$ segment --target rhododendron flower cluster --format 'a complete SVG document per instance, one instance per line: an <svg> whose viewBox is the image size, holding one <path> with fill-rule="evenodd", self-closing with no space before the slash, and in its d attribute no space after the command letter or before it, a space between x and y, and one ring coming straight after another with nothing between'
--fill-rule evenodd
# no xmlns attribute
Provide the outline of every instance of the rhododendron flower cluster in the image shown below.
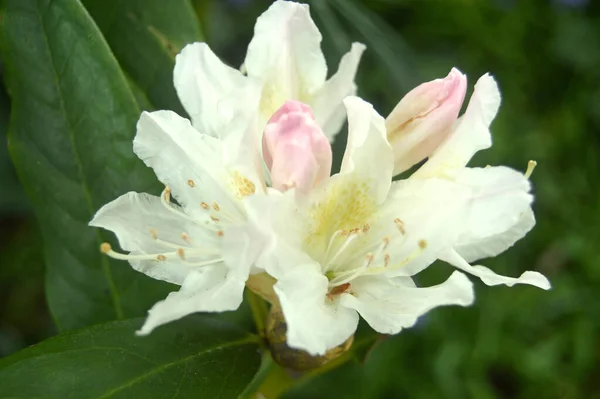
<svg viewBox="0 0 600 399"><path fill-rule="evenodd" d="M360 316L378 333L395 334L414 325L420 316L434 308L447 305L469 306L474 300L473 286L467 274L478 277L487 285L529 284L549 290L547 278L530 270L515 278L502 276L474 261L500 254L524 236L534 225L530 177L534 163L524 173L502 166L475 168L466 166L476 152L492 146L489 127L499 110L500 96L496 81L487 73L479 79L463 115L459 117L467 87L467 77L454 67L446 77L422 84L404 96L386 119L356 93L355 76L364 45L355 43L341 61L338 70L328 80L319 31L311 19L307 5L278 0L259 18L241 71L224 65L203 42L189 45L177 56L174 77L175 87L191 121L167 110L141 114L133 149L166 187L160 197L130 192L101 208L90 224L115 232L123 253L104 243L101 250L109 256L129 261L133 268L151 277L182 286L152 308L139 334L149 334L155 327L195 312L218 312L238 309L247 286L284 313L288 346L321 356L354 335ZM434 286L418 287L412 277L439 259L456 268L446 281ZM340 172L333 174L331 143L347 118L348 138ZM424 161L411 175L393 182L393 177Z"/></svg>

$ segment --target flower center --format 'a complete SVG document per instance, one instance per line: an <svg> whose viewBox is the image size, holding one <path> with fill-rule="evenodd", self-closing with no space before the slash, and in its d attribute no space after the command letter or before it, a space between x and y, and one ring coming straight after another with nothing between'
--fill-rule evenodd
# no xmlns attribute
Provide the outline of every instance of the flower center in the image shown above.
<svg viewBox="0 0 600 399"><path fill-rule="evenodd" d="M114 251L109 243L102 243L100 248L101 252L114 259L131 261L140 260L151 260L159 262L174 260L191 267L203 267L219 263L223 261L218 247L201 246L186 232L181 233L178 242L162 239L158 230L150 227L149 235L156 243L158 248L162 247L169 249L164 251L157 251L151 254L125 254ZM183 212L171 203L171 191L169 187L165 187L160 197L162 205L170 212L179 217L212 230L217 238L223 237L223 220L228 223L233 220L228 214L223 211L217 202L213 202L212 206L204 202L200 202L200 206L207 214L206 220L198 220ZM195 184L191 179L187 184L193 188Z"/></svg>
<svg viewBox="0 0 600 399"><path fill-rule="evenodd" d="M366 224L361 228L356 228L349 231L343 230L336 231L331 237L326 251L321 263L324 273L329 280L330 294L335 295L347 291L350 282L359 276L379 274L402 267L420 255L427 246L427 241L419 240L416 248L407 256L401 259L393 259L388 250L392 243L396 248L403 245L407 235L404 223L397 217L393 222L396 228L391 230L395 234L387 235L377 240L377 229L371 229L370 225ZM378 226L388 231L382 224Z"/></svg>

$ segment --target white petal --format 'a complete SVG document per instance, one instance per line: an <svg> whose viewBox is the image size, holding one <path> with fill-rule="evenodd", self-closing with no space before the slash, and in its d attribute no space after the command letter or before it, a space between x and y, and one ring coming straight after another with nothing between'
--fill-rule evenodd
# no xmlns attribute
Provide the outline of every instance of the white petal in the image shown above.
<svg viewBox="0 0 600 399"><path fill-rule="evenodd" d="M181 238L183 231L195 241L212 248L218 248L216 241L206 234L206 232L188 219L180 217L169 211L160 203L160 199L151 195L129 192L106 205L98 211L89 225L106 229L115 233L123 250L130 251L132 255L147 254L159 254L165 252L172 252L174 249L165 245L153 238L154 232L161 241L173 243L181 246L184 250L189 248L189 244ZM129 261L133 268L153 278L177 284L181 284L192 269L188 265L184 265L179 258L164 261L148 260L133 260Z"/></svg>
<svg viewBox="0 0 600 399"><path fill-rule="evenodd" d="M418 318L432 309L440 306L451 305L470 306L474 300L474 294L472 284L466 276L459 272L454 272L445 282L436 286L419 288L401 282L397 279L392 280L380 277L361 277L353 281L351 285L352 294L341 294L340 306L356 309L375 331L386 334L395 334L406 328L410 328L417 322Z"/></svg>
<svg viewBox="0 0 600 399"><path fill-rule="evenodd" d="M341 344L355 332L358 322L358 314L353 310L340 307L336 300L332 301L327 298L328 286L328 280L320 271L320 266L315 263L297 265L285 276L275 284L274 289L279 298L287 325L287 342L290 347L304 350L313 355L322 355L329 349Z"/></svg>
<svg viewBox="0 0 600 399"><path fill-rule="evenodd" d="M263 164L261 143L262 139L262 129L259 129L259 119L257 113L257 108L252 104L258 104L260 100L261 88L255 80L235 90L219 104L219 111L226 121L224 127L224 132L220 134L223 144L223 162L228 169L235 170L255 184L257 191L263 191L264 187Z"/></svg>
<svg viewBox="0 0 600 399"><path fill-rule="evenodd" d="M332 143L335 137L342 127L346 118L346 113L342 100L346 97L356 94L356 85L354 81L359 63L366 46L360 43L353 43L350 51L342 57L337 72L329 79L325 83L314 96L310 103L313 110L317 122Z"/></svg>
<svg viewBox="0 0 600 399"><path fill-rule="evenodd" d="M373 195L377 203L381 203L385 199L390 187L394 162L393 151L387 140L384 118L379 115L370 104L357 97L350 96L344 100L348 116L348 140L341 167L341 174L353 174L361 181L370 186L369 190Z"/></svg>
<svg viewBox="0 0 600 399"><path fill-rule="evenodd" d="M230 273L240 279L247 280L250 270L255 264L259 256L267 250L267 246L269 242L264 235L259 234L252 224L248 223L238 223L227 228L221 240L221 247L222 257L225 263L230 269ZM254 272L262 272L265 270L254 270Z"/></svg>
<svg viewBox="0 0 600 399"><path fill-rule="evenodd" d="M475 86L474 92L470 100L465 113L458 122L454 130L438 148L430 158L413 176L423 178L434 176L453 175L456 171L465 166L476 152L491 147L491 136L489 127L496 115L500 104L500 94L495 80L489 75L485 74L478 81Z"/></svg>
<svg viewBox="0 0 600 399"><path fill-rule="evenodd" d="M244 63L249 77L254 77L265 83L263 94L263 114L266 119L276 111L286 100L291 99L305 102L324 83L327 71L326 64L320 45L322 36L310 16L308 5L285 1L276 1L257 20L254 31L254 36L248 47L248 52Z"/></svg>
<svg viewBox="0 0 600 399"><path fill-rule="evenodd" d="M546 277L537 272L531 271L527 271L517 278L513 278L499 275L484 266L472 266L468 263L454 250L447 250L440 254L440 259L451 264L459 269L478 277L488 286L501 285L506 285L510 287L516 284L528 284L547 290L551 288L550 283Z"/></svg>
<svg viewBox="0 0 600 399"><path fill-rule="evenodd" d="M459 241L454 247L457 253L461 255L467 262L472 262L479 259L493 257L505 251L526 235L532 229L535 224L535 219L534 214L531 208L527 208L510 228L496 234L474 239Z"/></svg>
<svg viewBox="0 0 600 399"><path fill-rule="evenodd" d="M148 335L157 327L196 312L218 312L236 310L242 302L245 279L240 279L232 275L225 266L221 264L211 268L189 274L179 291L170 293L165 300L160 301L152 307L143 326L136 334L141 335Z"/></svg>
<svg viewBox="0 0 600 399"><path fill-rule="evenodd" d="M470 202L469 217L459 224L462 228L462 233L459 237L455 249L469 262L486 257L494 256L504 251L525 235L534 225L535 221L531 208L532 196L529 192L530 188L530 182L524 175L512 169L500 166L483 168L466 168L459 172L455 181L473 189L473 197Z"/></svg>
<svg viewBox="0 0 600 399"><path fill-rule="evenodd" d="M248 79L239 71L226 65L214 54L206 43L194 43L186 46L176 57L174 73L174 84L181 102L192 120L194 127L203 133L217 137L221 134L223 126L223 119L218 109L219 103L234 89L246 85ZM253 104L247 104L248 108ZM255 108L259 107L257 102Z"/></svg>
<svg viewBox="0 0 600 399"><path fill-rule="evenodd" d="M471 195L471 190L467 187L459 185L448 180L434 178L423 180L413 178L394 182L388 199L379 213L379 223L370 227L372 232L378 231L381 235L378 239L382 242L385 236L390 240L385 252L389 255L389 261L384 274L391 276L411 276L424 269L436 260L439 252L455 243L460 231L457 227L466 218L467 210L466 204Z"/></svg>
<svg viewBox="0 0 600 399"><path fill-rule="evenodd" d="M202 201L211 204L216 201L220 207L225 209L236 217L240 217L236 206L237 201L230 185L231 175L224 165L222 157L223 149L222 143L219 139L200 133L192 127L189 121L170 111L159 111L151 113L143 112L138 123L137 134L134 140L134 152L144 161L146 165L152 168L160 181L171 189L173 195L189 214L199 218L206 217L206 211L199 206Z"/></svg>

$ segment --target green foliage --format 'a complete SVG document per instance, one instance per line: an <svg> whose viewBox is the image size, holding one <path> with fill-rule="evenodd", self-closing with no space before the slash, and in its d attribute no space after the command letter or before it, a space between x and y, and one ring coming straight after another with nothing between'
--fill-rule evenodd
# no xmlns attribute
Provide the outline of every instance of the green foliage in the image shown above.
<svg viewBox="0 0 600 399"><path fill-rule="evenodd" d="M0 30L0 47L5 66L5 81L12 100L10 128L10 151L20 177L36 212L44 236L47 269L46 290L49 305L59 329L66 330L105 321L143 315L152 304L163 297L170 287L166 284L149 279L119 262L110 260L99 252L99 244L108 238L86 226L93 215L102 205L127 191L154 191L156 184L154 176L132 152L132 140L140 110L113 56L93 22L80 3L69 0L7 0L2 3Z"/></svg>
<svg viewBox="0 0 600 399"><path fill-rule="evenodd" d="M189 0L170 0L167 8L163 0L83 0L82 2L102 32L120 64L150 101L155 109L169 109L185 115L177 96L173 84L173 70L175 56L186 44L201 40L200 29Z"/></svg>
<svg viewBox="0 0 600 399"><path fill-rule="evenodd" d="M292 398L504 398L598 398L600 310L597 299L600 277L596 238L600 219L598 175L600 168L600 49L600 7L595 2L573 9L574 1L306 0L320 29L331 73L354 40L368 45L358 76L359 93L385 115L408 90L420 82L443 76L454 66L467 73L471 84L488 70L498 79L504 100L493 127L494 147L477 155L472 165L505 164L522 170L530 158L540 163L531 180L535 186L537 226L527 237L502 256L481 262L502 274L518 275L525 270L538 270L550 278L554 288L546 293L530 287L486 287L477 282L477 302L472 308L443 308L430 313L414 328L393 337L382 338L371 348L374 337L361 330L352 352L327 367L301 376L288 374L265 356L259 373L258 339L226 324L228 320L251 331L251 307L261 314L260 303L246 300L241 311L219 315L217 320L194 316L161 328L145 339L132 336L141 320L121 321L64 334L0 361L0 396L100 397L111 392L129 397L173 396L234 397L251 384L243 395ZM135 273L125 264L102 257L97 250L99 243L112 237L86 227L95 210L128 190L158 192L154 177L133 154L131 143L140 109L171 109L184 114L171 83L175 55L185 44L200 39L199 19L208 44L232 66L241 65L256 17L270 5L270 0L193 0L168 0L115 0L71 0L0 0L0 52L7 95L0 89L0 137L6 136L9 111L11 156L42 229L46 266L46 297L59 329L66 330L117 319L140 316L172 288ZM21 345L52 333L41 306L30 298L40 298L40 237L26 215L29 210L5 152L0 149L0 210L11 219L4 218L0 252L0 354L8 326L15 326L24 337ZM419 276L419 285L435 284L449 275L449 268L439 263ZM19 211L20 228L3 228ZM341 135L334 148L339 161L345 142Z"/></svg>
<svg viewBox="0 0 600 399"><path fill-rule="evenodd" d="M193 316L161 328L150 336L141 338L135 336L134 332L144 320L138 319L114 322L60 335L0 361L0 397L89 398L131 398L198 397L198 393L204 398L235 398L252 379L260 365L260 355L258 351L258 338L232 325L207 317Z"/></svg>

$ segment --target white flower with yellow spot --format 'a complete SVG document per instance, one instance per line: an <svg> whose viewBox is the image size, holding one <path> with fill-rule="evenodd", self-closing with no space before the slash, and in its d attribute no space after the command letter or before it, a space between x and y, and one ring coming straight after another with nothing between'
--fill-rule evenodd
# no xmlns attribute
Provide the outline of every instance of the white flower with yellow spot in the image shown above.
<svg viewBox="0 0 600 399"><path fill-rule="evenodd" d="M258 272L251 267L261 246L259 241L237 234L244 229L246 215L242 201L249 196L266 192L259 138L268 119L288 99L302 100L312 105L320 125L333 137L344 121L343 97L356 91L354 77L364 46L356 42L342 60L338 72L326 81L327 68L320 48L321 36L310 16L307 5L284 1L277 1L258 19L242 72L227 66L218 59L204 42L187 45L176 58L174 84L180 100L191 118L191 122L169 111L143 113L138 124L133 150L156 174L166 188L160 197L136 193L128 193L103 207L89 225L114 231L125 254L116 252L106 242L101 251L114 258L128 260L135 269L151 277L180 285L181 289L155 305L139 333L148 335L155 327L194 312L235 310L241 302L244 286L251 272ZM252 286L261 293L263 283L258 278Z"/></svg>
<svg viewBox="0 0 600 399"><path fill-rule="evenodd" d="M231 115L231 104L222 101L232 90L250 84L258 84L262 95L255 101L246 103L245 106L255 111L259 117L257 128L259 134L270 116L288 100L302 101L312 107L317 122L331 141L341 128L345 119L343 98L356 92L354 80L359 62L365 46L359 43L353 43L351 49L340 61L338 71L327 80L327 66L320 45L322 36L310 16L308 5L279 0L273 3L257 20L254 31L254 36L249 45L242 71L227 66L214 54L206 43L196 43L186 46L176 58L174 81L178 94L195 127L202 132L215 136L223 135L221 115Z"/></svg>
<svg viewBox="0 0 600 399"><path fill-rule="evenodd" d="M130 253L125 254L114 251L108 243L102 244L102 252L111 257L129 261L133 268L153 278L181 285L181 289L154 305L139 333L148 334L156 327L194 312L206 311L211 312L237 309L243 298L243 289L256 255L257 243L251 244L237 233L247 218L242 202L245 197L266 192L259 145L248 131L255 116L239 109L225 127L227 134L220 138L200 133L185 119L170 111L144 112L139 119L133 150L156 174L158 178L166 187L160 197L132 192L125 194L99 210L89 225L106 229L115 232L122 249ZM259 91L246 86L233 94L237 97L251 101L257 98ZM232 252L236 253L235 263L229 259ZM178 204L172 203L171 198L175 198Z"/></svg>
<svg viewBox="0 0 600 399"><path fill-rule="evenodd" d="M255 196L247 199L247 208L256 230L255 237L262 235L269 244L256 262L277 280L274 288L287 323L287 342L292 347L305 350L314 355L321 354L345 341L356 329L359 312L378 332L395 333L414 324L419 316L437 306L454 304L465 306L473 301L472 285L462 273L456 272L445 282L434 287L417 288L406 273L407 268L424 268L435 260L438 252L454 242L456 234L452 227L460 218L471 190L440 178L392 183L393 151L387 140L384 119L376 113L370 105L356 97L348 97L345 101L348 115L349 137L340 173L302 190L292 187L279 195ZM282 129L271 137L265 135L266 148L272 158L298 159L292 144L302 142L301 137L308 136L315 137L317 128L305 110L304 129L297 128L302 122L291 117L291 132L281 123ZM317 170L330 162L313 163ZM308 167L305 171L310 176L317 175ZM299 171L289 171L290 175L299 176ZM272 146L270 140L282 144Z"/></svg>
<svg viewBox="0 0 600 399"><path fill-rule="evenodd" d="M482 266L471 266L468 261L499 254L525 235L534 224L529 178L531 168L524 174L505 167L467 168L466 164L477 150L489 147L491 143L489 126L498 109L500 97L495 81L487 74L479 80L464 116L456 121L466 83L462 74L454 69L447 81L434 84L417 92L418 103L402 102L386 123L368 104L355 97L346 98L349 129L348 141L340 172L307 189L304 183L302 191L292 185L279 185L291 188L279 195L248 198L247 208L256 230L253 237L263 236L269 247L258 256L257 264L277 280L274 289L287 323L287 343L293 347L319 356L348 339L356 329L359 314L378 332L390 334L412 326L421 315L437 306L453 304L465 306L473 302L472 285L465 275L456 270L444 283L433 287L417 288L411 278L439 258L479 278L488 285L527 283L545 289L550 287L548 280L538 272L528 271L518 278L503 277ZM264 158L303 159L289 143L302 142L301 136L315 136L316 126L308 121L302 130L295 121L293 129L265 137L269 154ZM430 159L408 179L392 182L393 171L400 172L425 157ZM285 181L285 172L299 181L304 181L301 171L285 169L275 171L271 168L272 174ZM412 146L414 152L407 152L403 145L389 145L390 131L396 140ZM317 176L314 170L303 168L307 176ZM389 125L398 120L403 121L392 130ZM442 92L439 96L428 91L440 88ZM451 104L439 102L450 97ZM459 91L449 96L448 89ZM284 143L278 146L270 142Z"/></svg>

